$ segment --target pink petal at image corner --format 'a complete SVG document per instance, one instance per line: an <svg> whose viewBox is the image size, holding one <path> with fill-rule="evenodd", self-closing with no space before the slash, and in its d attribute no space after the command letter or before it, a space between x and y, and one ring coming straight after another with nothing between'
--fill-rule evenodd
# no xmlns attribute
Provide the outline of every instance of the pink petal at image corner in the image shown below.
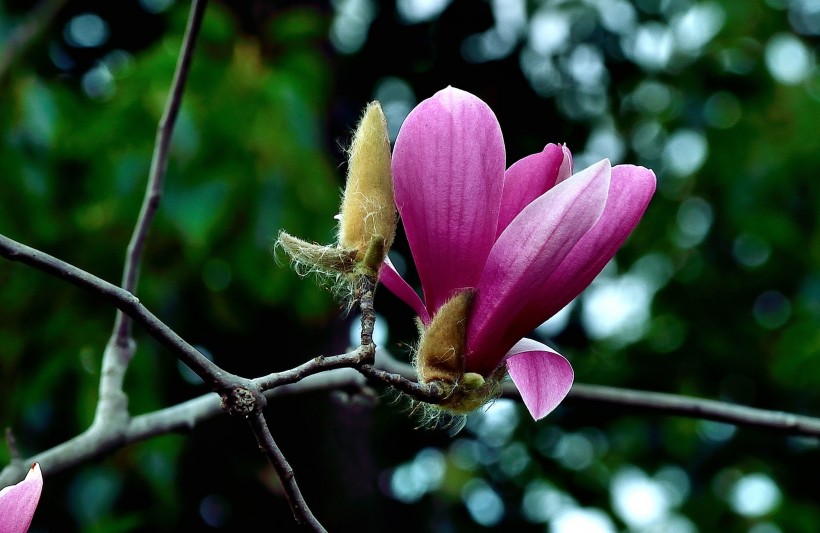
<svg viewBox="0 0 820 533"><path fill-rule="evenodd" d="M0 490L0 533L27 533L39 501L43 485L43 478L39 464L35 463L29 471L23 481Z"/></svg>

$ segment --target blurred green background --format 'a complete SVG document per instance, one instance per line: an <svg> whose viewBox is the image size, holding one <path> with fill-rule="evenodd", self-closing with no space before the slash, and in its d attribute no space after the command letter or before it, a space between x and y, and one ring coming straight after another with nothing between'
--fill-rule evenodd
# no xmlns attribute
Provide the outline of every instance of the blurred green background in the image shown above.
<svg viewBox="0 0 820 533"><path fill-rule="evenodd" d="M554 0L434 0L243 1L209 3L172 147L163 202L149 237L138 294L147 307L227 370L251 377L289 368L313 356L345 352L355 323L312 280L300 280L271 250L278 230L330 243L351 132L365 103L380 99L393 135L412 106L450 84L488 101L503 126L509 164L551 142L568 143L578 169L602 158L648 166L658 175L658 191L641 223L613 262L579 300L534 333L571 359L577 381L683 394L820 416L820 77L817 66L820 6L817 0ZM458 436L422 429L388 390L370 396L346 390L277 399L266 408L269 422L316 516L331 531L382 531L390 528L442 532L498 529L563 532L812 532L820 530L819 441L721 424L567 402L542 422L532 423L521 405L502 400L472 417ZM169 88L189 5L171 0L59 0L28 47L17 51L11 39L34 11L31 1L5 0L0 8L0 52L14 58L0 69L0 232L117 283L147 177L156 127ZM72 532L298 530L278 484L245 423L221 415L187 434L159 437L47 478L32 531ZM115 314L106 302L30 268L0 260L0 417L26 456L49 448L86 429L92 418L101 357ZM138 351L125 383L133 415L167 406L206 392L158 343L136 328ZM415 335L410 310L383 289L377 295L380 345L404 359ZM400 235L391 255L399 265L410 256Z"/></svg>

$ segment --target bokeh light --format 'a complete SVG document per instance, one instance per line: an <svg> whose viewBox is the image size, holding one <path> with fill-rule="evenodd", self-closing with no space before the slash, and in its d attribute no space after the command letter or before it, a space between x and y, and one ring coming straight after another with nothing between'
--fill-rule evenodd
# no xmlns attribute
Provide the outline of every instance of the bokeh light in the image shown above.
<svg viewBox="0 0 820 533"><path fill-rule="evenodd" d="M110 33L109 26L99 15L92 13L84 13L71 18L66 25L64 33L64 38L69 45L80 48L86 48L99 47L106 43Z"/></svg>
<svg viewBox="0 0 820 533"><path fill-rule="evenodd" d="M782 497L780 489L773 479L764 473L752 473L739 478L731 489L729 496L729 502L732 508L737 513L749 517L758 517L767 515L780 505Z"/></svg>
<svg viewBox="0 0 820 533"><path fill-rule="evenodd" d="M765 56L766 65L770 73L775 80L785 85L795 85L807 80L814 71L816 67L814 56L804 43L792 34L781 33L772 37L766 45Z"/></svg>
<svg viewBox="0 0 820 533"><path fill-rule="evenodd" d="M467 482L462 489L462 498L466 507L474 521L482 526L489 527L497 525L503 518L505 511L505 506L504 502L488 483L482 479L478 478L474 478Z"/></svg>

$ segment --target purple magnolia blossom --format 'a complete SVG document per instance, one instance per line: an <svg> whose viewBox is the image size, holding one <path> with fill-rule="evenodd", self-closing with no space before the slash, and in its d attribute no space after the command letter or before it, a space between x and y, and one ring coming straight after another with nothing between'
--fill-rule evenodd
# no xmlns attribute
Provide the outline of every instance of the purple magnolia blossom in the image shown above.
<svg viewBox="0 0 820 533"><path fill-rule="evenodd" d="M34 464L23 481L0 490L0 533L24 533L28 530L40 498L43 484L43 478L38 464Z"/></svg>
<svg viewBox="0 0 820 533"><path fill-rule="evenodd" d="M636 226L654 193L656 181L653 171L634 165L613 166L605 159L573 175L571 154L566 147L550 144L541 152L525 157L505 170L505 148L499 122L484 101L469 93L449 86L418 105L404 121L395 144L392 163L396 200L423 289L424 302L387 262L380 275L381 282L416 311L425 326L444 303L460 290L475 289L475 297L468 319L463 371L489 376L504 362L531 415L538 420L553 410L568 393L574 377L569 361L547 346L523 337L570 302L595 278Z"/></svg>

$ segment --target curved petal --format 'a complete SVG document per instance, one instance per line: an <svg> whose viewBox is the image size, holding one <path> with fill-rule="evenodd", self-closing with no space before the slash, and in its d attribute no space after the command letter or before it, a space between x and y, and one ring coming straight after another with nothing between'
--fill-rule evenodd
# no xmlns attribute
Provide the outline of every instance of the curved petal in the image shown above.
<svg viewBox="0 0 820 533"><path fill-rule="evenodd" d="M395 295L410 306L417 314L425 325L429 325L430 321L430 317L425 306L416 292L401 276L396 270L391 261L386 257L379 271L379 281Z"/></svg>
<svg viewBox="0 0 820 533"><path fill-rule="evenodd" d="M530 204L516 217L499 237L492 250L477 288L476 298L468 326L466 368L470 371L486 375L497 366L502 356L520 339L548 317L541 312L531 313L529 307L547 304L538 300L544 284L588 230L593 227L604 209L610 184L610 168L608 160L603 160L555 186Z"/></svg>
<svg viewBox="0 0 820 533"><path fill-rule="evenodd" d="M524 312L542 315L546 318L555 314L587 287L613 257L641 219L656 188L656 178L652 171L642 167L629 165L619 165L612 168L612 175L608 198L603 214L593 228L582 237L561 264L543 284L541 289L534 294L532 301L534 305L525 307Z"/></svg>
<svg viewBox="0 0 820 533"><path fill-rule="evenodd" d="M565 148L555 144L548 144L542 152L528 156L514 163L505 173L501 207L496 234L500 235L513 219L530 203L555 185L563 166L566 171L572 165L566 162Z"/></svg>
<svg viewBox="0 0 820 533"><path fill-rule="evenodd" d="M574 163L570 150L565 145L561 146L564 157L561 167L559 170L558 177L556 181L556 184L560 183L573 175L573 171Z"/></svg>
<svg viewBox="0 0 820 533"><path fill-rule="evenodd" d="M458 289L475 286L493 243L498 217L505 165L505 151L500 127L494 114L482 100L467 92L448 87L418 105L409 115L401 127L395 145L392 163L396 201L424 291L424 300L431 315Z"/></svg>
<svg viewBox="0 0 820 533"><path fill-rule="evenodd" d="M539 420L551 412L567 395L572 385L574 378L574 373L570 364L565 358L545 345L529 339L522 339L509 352L507 362L507 368L510 375L521 395L523 402L534 419Z"/></svg>
<svg viewBox="0 0 820 533"><path fill-rule="evenodd" d="M0 492L0 517L2 521L0 525L0 533L24 533L28 530L41 495L43 480L39 465L35 463L29 471L25 479L18 484L3 488Z"/></svg>

